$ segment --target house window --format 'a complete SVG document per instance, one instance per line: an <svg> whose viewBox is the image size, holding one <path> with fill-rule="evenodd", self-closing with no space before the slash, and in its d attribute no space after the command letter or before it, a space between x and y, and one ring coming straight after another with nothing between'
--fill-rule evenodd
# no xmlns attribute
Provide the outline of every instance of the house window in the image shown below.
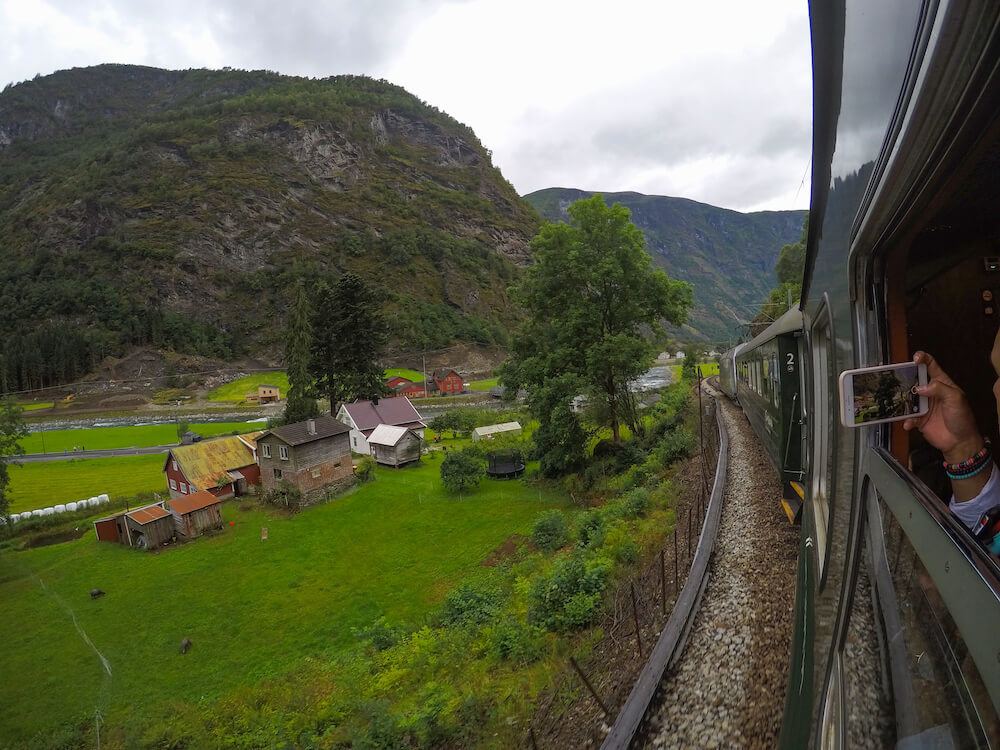
<svg viewBox="0 0 1000 750"><path fill-rule="evenodd" d="M288 451L287 446L279 446L279 456L281 460L288 460Z"/></svg>
<svg viewBox="0 0 1000 750"><path fill-rule="evenodd" d="M321 470L317 468L311 470L311 475L313 479L319 479L321 476Z"/></svg>
<svg viewBox="0 0 1000 750"><path fill-rule="evenodd" d="M263 442L260 447L261 447L261 455L266 458L271 458L270 445Z"/></svg>
<svg viewBox="0 0 1000 750"><path fill-rule="evenodd" d="M183 494L187 494L187 491L188 492L186 483L182 482L181 484L180 482L180 492Z"/></svg>
<svg viewBox="0 0 1000 750"><path fill-rule="evenodd" d="M176 461L174 461L176 460L172 461L172 468L174 471L178 471L178 465Z"/></svg>
<svg viewBox="0 0 1000 750"><path fill-rule="evenodd" d="M177 484L175 480L174 479L170 479L169 481L170 489L176 491L177 489Z"/></svg>
<svg viewBox="0 0 1000 750"><path fill-rule="evenodd" d="M342 466L342 462L338 461L334 464L335 468L339 468Z"/></svg>
<svg viewBox="0 0 1000 750"><path fill-rule="evenodd" d="M354 448L357 448L357 439L356 437L352 437L352 444Z"/></svg>
<svg viewBox="0 0 1000 750"><path fill-rule="evenodd" d="M276 467L273 471L274 476L275 480L281 480L282 478L282 470L277 468Z"/></svg>

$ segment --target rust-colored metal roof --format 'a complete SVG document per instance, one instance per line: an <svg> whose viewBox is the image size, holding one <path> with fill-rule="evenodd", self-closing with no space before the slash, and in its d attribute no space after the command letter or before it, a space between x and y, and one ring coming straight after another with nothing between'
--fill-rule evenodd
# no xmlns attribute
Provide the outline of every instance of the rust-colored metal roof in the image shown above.
<svg viewBox="0 0 1000 750"><path fill-rule="evenodd" d="M222 478L227 482L232 481L227 472L231 470L254 464L253 452L248 442L252 443L261 432L240 436L222 437L172 448L168 460L172 457L188 481L199 488L215 487Z"/></svg>
<svg viewBox="0 0 1000 750"><path fill-rule="evenodd" d="M183 515L223 502L207 490L203 490L187 496L169 500L171 511Z"/></svg>
<svg viewBox="0 0 1000 750"><path fill-rule="evenodd" d="M154 505L132 511L126 516L140 524L144 525L171 515L159 505Z"/></svg>

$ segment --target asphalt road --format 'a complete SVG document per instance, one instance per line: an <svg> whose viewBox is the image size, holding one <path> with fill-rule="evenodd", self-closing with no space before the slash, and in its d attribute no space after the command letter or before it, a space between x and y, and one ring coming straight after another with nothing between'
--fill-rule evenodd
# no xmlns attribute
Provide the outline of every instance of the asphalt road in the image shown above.
<svg viewBox="0 0 1000 750"><path fill-rule="evenodd" d="M74 451L51 453L35 453L14 457L9 460L14 463L25 463L55 461L74 459L150 455L165 453L177 445L164 445L151 447Z"/></svg>

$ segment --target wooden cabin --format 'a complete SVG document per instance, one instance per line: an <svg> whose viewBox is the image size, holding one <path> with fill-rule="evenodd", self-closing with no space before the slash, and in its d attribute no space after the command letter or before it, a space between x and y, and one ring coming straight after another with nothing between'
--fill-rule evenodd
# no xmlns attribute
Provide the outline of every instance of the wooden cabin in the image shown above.
<svg viewBox="0 0 1000 750"><path fill-rule="evenodd" d="M221 528L223 524L221 513L221 499L208 491L199 491L184 497L170 499L170 513L178 536L185 539L196 538L208 530Z"/></svg>
<svg viewBox="0 0 1000 750"><path fill-rule="evenodd" d="M175 536L175 525L170 513L165 510L162 502L145 506L132 511L124 511L94 522L95 532L99 541L115 542L140 549L153 550L172 540Z"/></svg>
<svg viewBox="0 0 1000 750"><path fill-rule="evenodd" d="M373 457L379 464L397 467L420 459L422 439L415 430L404 427L381 424L374 429L367 439Z"/></svg>

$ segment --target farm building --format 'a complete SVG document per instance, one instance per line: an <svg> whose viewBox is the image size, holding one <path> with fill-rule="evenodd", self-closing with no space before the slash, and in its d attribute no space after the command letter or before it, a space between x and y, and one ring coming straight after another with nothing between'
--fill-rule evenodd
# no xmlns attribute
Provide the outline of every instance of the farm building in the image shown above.
<svg viewBox="0 0 1000 750"><path fill-rule="evenodd" d="M436 392L445 395L461 394L464 390L464 382L461 376L452 368L438 368L433 372L432 377Z"/></svg>
<svg viewBox="0 0 1000 750"><path fill-rule="evenodd" d="M490 440L497 437L517 435L521 433L522 427L517 421L504 423L478 427L472 431L472 440L475 442L482 440Z"/></svg>
<svg viewBox="0 0 1000 750"><path fill-rule="evenodd" d="M404 395L371 401L359 401L342 405L336 418L350 428L350 448L353 452L367 455L371 453L367 438L378 425L384 424L412 429L423 439L425 425L421 417L408 398Z"/></svg>
<svg viewBox="0 0 1000 750"><path fill-rule="evenodd" d="M403 427L380 424L372 432L367 439L371 449L371 454L377 463L397 467L420 459L422 439L414 430Z"/></svg>
<svg viewBox="0 0 1000 750"><path fill-rule="evenodd" d="M175 535L174 523L170 513L165 510L161 501L132 511L125 511L93 522L98 541L116 542L141 549L152 550L173 539Z"/></svg>
<svg viewBox="0 0 1000 750"><path fill-rule="evenodd" d="M271 489L286 481L306 495L353 476L353 467L348 426L328 415L323 415L315 418L292 424L277 427L265 432L257 438L258 458L262 485L266 489Z"/></svg>
<svg viewBox="0 0 1000 750"><path fill-rule="evenodd" d="M178 536L187 539L191 539L199 536L206 531L222 527L221 508L222 500L211 492L204 490L182 497L170 500L170 515Z"/></svg>
<svg viewBox="0 0 1000 750"><path fill-rule="evenodd" d="M250 487L260 483L260 475L256 459L256 439L262 433L256 432L244 435L215 438L173 448L169 451L164 464L164 469L171 498L183 497L206 489L218 498L225 499L248 493Z"/></svg>
<svg viewBox="0 0 1000 750"><path fill-rule="evenodd" d="M419 383L400 376L395 376L386 380L386 385L388 389L397 395L406 396L412 398L420 398L427 395L427 388L424 383Z"/></svg>

